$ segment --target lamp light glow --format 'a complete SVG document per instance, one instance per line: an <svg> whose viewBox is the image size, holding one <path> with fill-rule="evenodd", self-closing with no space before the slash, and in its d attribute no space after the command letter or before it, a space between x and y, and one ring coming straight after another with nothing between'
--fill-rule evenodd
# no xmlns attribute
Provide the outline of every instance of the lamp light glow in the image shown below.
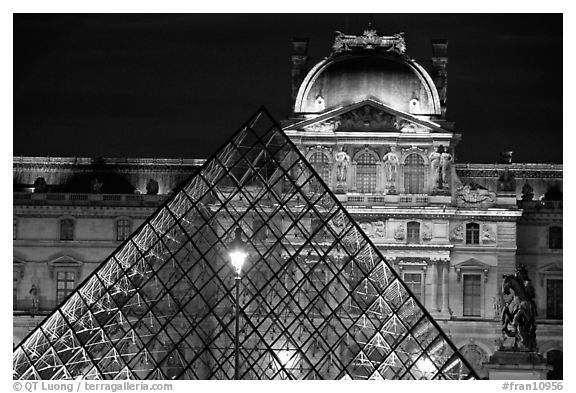
<svg viewBox="0 0 576 393"><path fill-rule="evenodd" d="M229 254L231 261L232 264L235 270L237 275L240 276L241 270L244 263L248 255L247 253L241 250L232 250Z"/></svg>

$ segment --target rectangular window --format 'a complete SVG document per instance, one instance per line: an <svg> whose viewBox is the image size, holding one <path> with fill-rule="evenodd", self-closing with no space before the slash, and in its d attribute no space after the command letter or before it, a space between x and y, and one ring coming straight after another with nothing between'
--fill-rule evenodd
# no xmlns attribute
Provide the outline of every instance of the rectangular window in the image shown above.
<svg viewBox="0 0 576 393"><path fill-rule="evenodd" d="M18 221L15 217L13 220L13 240L16 240L17 238Z"/></svg>
<svg viewBox="0 0 576 393"><path fill-rule="evenodd" d="M129 236L131 232L131 223L129 219L118 219L116 223L117 229L117 239L118 241L122 241L126 240Z"/></svg>
<svg viewBox="0 0 576 393"><path fill-rule="evenodd" d="M75 282L75 273L70 271L58 271L57 274L57 303L59 304L73 291Z"/></svg>
<svg viewBox="0 0 576 393"><path fill-rule="evenodd" d="M563 319L563 300L562 296L563 286L563 279L546 279L546 317L549 319Z"/></svg>
<svg viewBox="0 0 576 393"><path fill-rule="evenodd" d="M466 225L466 244L479 244L480 225L476 223L470 223Z"/></svg>
<svg viewBox="0 0 576 393"><path fill-rule="evenodd" d="M477 274L467 274L463 276L463 316L473 316L477 317L481 316L480 305L481 307L481 275Z"/></svg>
<svg viewBox="0 0 576 393"><path fill-rule="evenodd" d="M403 277L405 283L415 296L420 300L422 299L422 273L404 273Z"/></svg>
<svg viewBox="0 0 576 393"><path fill-rule="evenodd" d="M64 219L60 221L60 240L73 240L74 238L74 220L70 219Z"/></svg>
<svg viewBox="0 0 576 393"><path fill-rule="evenodd" d="M562 239L562 228L560 227L550 227L549 230L549 248L552 249L561 249L563 248Z"/></svg>
<svg viewBox="0 0 576 393"><path fill-rule="evenodd" d="M408 222L407 225L407 239L408 243L419 243L420 241L420 224L417 222Z"/></svg>

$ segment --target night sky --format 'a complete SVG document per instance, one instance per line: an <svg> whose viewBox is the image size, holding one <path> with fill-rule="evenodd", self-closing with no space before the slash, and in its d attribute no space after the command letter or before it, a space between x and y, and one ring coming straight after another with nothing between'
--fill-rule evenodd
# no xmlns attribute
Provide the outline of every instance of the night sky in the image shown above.
<svg viewBox="0 0 576 393"><path fill-rule="evenodd" d="M514 162L562 162L562 87L563 81L562 14L537 15L379 14L288 14L228 15L224 14L134 15L43 15L15 14L14 19L14 156L47 156L206 158L260 106L265 105L279 121L290 116L291 37L310 37L310 66L329 54L336 30L360 34L370 22L382 35L405 32L408 55L429 70L432 38L449 39L448 92L448 120L456 122L456 130L463 135L457 150L457 162L487 163L496 162L499 151L514 150Z"/></svg>

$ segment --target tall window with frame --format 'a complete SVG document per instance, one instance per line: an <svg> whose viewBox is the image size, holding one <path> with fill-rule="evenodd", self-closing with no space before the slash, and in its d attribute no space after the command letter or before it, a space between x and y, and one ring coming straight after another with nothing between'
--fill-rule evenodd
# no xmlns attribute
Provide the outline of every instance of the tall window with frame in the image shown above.
<svg viewBox="0 0 576 393"><path fill-rule="evenodd" d="M356 187L358 192L365 193L370 193L374 192L376 188L377 166L377 160L372 154L365 152L360 155L356 161Z"/></svg>
<svg viewBox="0 0 576 393"><path fill-rule="evenodd" d="M481 274L466 274L462 276L463 284L463 316L477 317L481 316Z"/></svg>
<svg viewBox="0 0 576 393"><path fill-rule="evenodd" d="M60 240L73 240L74 238L74 220L72 219L61 219L60 222Z"/></svg>
<svg viewBox="0 0 576 393"><path fill-rule="evenodd" d="M122 241L126 240L129 236L131 232L131 221L128 219L118 219L116 222L116 227L117 241Z"/></svg>
<svg viewBox="0 0 576 393"><path fill-rule="evenodd" d="M73 291L75 284L75 272L71 271L57 271L56 274L56 286L57 290L56 297L57 303L59 304Z"/></svg>
<svg viewBox="0 0 576 393"><path fill-rule="evenodd" d="M479 244L480 234L480 225L476 223L469 223L467 224L466 225L466 244Z"/></svg>
<svg viewBox="0 0 576 393"><path fill-rule="evenodd" d="M403 272L403 278L404 282L415 296L420 300L422 300L422 273L418 272Z"/></svg>
<svg viewBox="0 0 576 393"><path fill-rule="evenodd" d="M562 249L563 247L563 240L562 227L554 226L549 228L548 244L550 249Z"/></svg>
<svg viewBox="0 0 576 393"><path fill-rule="evenodd" d="M404 163L404 188L406 193L411 194L420 194L424 193L424 184L426 173L426 167L423 158L418 154L414 153L409 155L406 159Z"/></svg>
<svg viewBox="0 0 576 393"><path fill-rule="evenodd" d="M563 299L562 295L563 289L563 279L546 279L546 319L563 319Z"/></svg>
<svg viewBox="0 0 576 393"><path fill-rule="evenodd" d="M15 217L13 217L13 240L15 240L17 239L18 229L18 219Z"/></svg>
<svg viewBox="0 0 576 393"><path fill-rule="evenodd" d="M410 243L420 243L420 223L416 222L408 222L407 225L407 242Z"/></svg>
<svg viewBox="0 0 576 393"><path fill-rule="evenodd" d="M330 187L330 165L328 157L324 154L320 152L316 152L311 155L309 159L310 164L326 184ZM315 184L312 186L315 188L314 191L321 185Z"/></svg>

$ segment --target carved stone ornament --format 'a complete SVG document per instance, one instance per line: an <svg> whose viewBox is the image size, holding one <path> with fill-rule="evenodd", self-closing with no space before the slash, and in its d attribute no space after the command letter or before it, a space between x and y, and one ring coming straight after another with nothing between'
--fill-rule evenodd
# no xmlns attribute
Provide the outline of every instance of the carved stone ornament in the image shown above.
<svg viewBox="0 0 576 393"><path fill-rule="evenodd" d="M405 229L403 224L400 224L396 229L394 233L394 236L395 240L400 241L404 240L405 238Z"/></svg>
<svg viewBox="0 0 576 393"><path fill-rule="evenodd" d="M493 229L489 226L485 225L483 225L482 232L482 243L495 243L496 241L496 236Z"/></svg>
<svg viewBox="0 0 576 393"><path fill-rule="evenodd" d="M402 149L403 155L404 155L417 152L421 153L425 153L427 151L415 145L412 145L411 147L405 148Z"/></svg>
<svg viewBox="0 0 576 393"><path fill-rule="evenodd" d="M335 130L343 132L354 131L399 131L399 123L400 119L397 117L368 105L364 105L364 106L342 114L338 117L336 121L338 124Z"/></svg>
<svg viewBox="0 0 576 393"><path fill-rule="evenodd" d="M360 222L359 225L364 232L369 236L372 236L373 232L373 226L371 222Z"/></svg>
<svg viewBox="0 0 576 393"><path fill-rule="evenodd" d="M339 53L349 51L356 49L374 49L378 48L385 49L386 51L400 54L404 54L406 50L406 44L402 33L396 34L392 36L379 36L376 30L370 28L365 30L361 36L353 35L348 35L338 31L333 46L333 53Z"/></svg>
<svg viewBox="0 0 576 393"><path fill-rule="evenodd" d="M459 185L456 192L457 204L469 207L480 207L485 205L494 203L496 200L496 194L484 188L477 188L472 184L466 184L464 185Z"/></svg>
<svg viewBox="0 0 576 393"><path fill-rule="evenodd" d="M464 235L465 233L464 228L464 224L460 224L456 225L456 226L452 231L450 235L450 240L454 242L460 242L464 240Z"/></svg>
<svg viewBox="0 0 576 393"><path fill-rule="evenodd" d="M311 132L334 132L338 126L339 125L339 121L337 120L331 119L326 121L318 123L311 124L305 127L304 126L304 131Z"/></svg>
<svg viewBox="0 0 576 393"><path fill-rule="evenodd" d="M377 222L373 222L374 232L374 237L379 238L384 238L385 236L385 223L381 221L375 221Z"/></svg>
<svg viewBox="0 0 576 393"><path fill-rule="evenodd" d="M430 241L432 238L432 231L430 225L426 224L424 224L422 234L422 240L426 241Z"/></svg>

